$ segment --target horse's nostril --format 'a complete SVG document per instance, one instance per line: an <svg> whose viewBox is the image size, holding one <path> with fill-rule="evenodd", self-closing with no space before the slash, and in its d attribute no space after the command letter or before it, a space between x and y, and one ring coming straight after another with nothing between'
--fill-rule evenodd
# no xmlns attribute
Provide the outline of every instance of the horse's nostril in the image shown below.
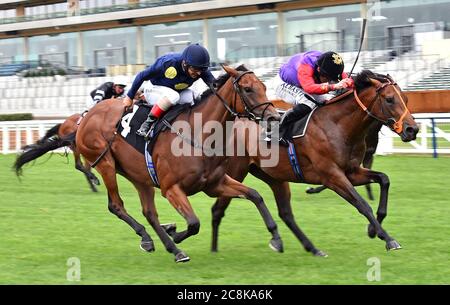
<svg viewBox="0 0 450 305"><path fill-rule="evenodd" d="M418 130L418 128L415 128L411 126L408 126L406 129L406 133L410 135L414 135L417 134Z"/></svg>

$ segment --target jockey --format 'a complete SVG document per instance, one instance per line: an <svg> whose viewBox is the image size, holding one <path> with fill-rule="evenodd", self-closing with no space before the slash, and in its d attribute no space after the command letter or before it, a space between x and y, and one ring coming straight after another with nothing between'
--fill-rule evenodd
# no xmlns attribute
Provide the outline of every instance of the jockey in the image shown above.
<svg viewBox="0 0 450 305"><path fill-rule="evenodd" d="M87 102L87 108L90 109L96 104L104 100L109 99L113 97L118 97L123 95L126 86L126 82L124 78L120 78L113 82L106 82L101 85L95 89L90 93L91 98Z"/></svg>
<svg viewBox="0 0 450 305"><path fill-rule="evenodd" d="M215 79L209 69L210 63L210 57L208 52L204 47L197 44L191 44L184 49L182 53L172 53L159 57L154 64L138 74L135 79L123 102L126 107L130 107L134 96L141 86L144 81L148 81L144 87L144 93L147 102L153 106L147 119L136 133L139 135L146 136L152 124L164 114L173 105L180 103L193 103L196 92L189 88L195 81L201 78L207 85L212 85Z"/></svg>
<svg viewBox="0 0 450 305"><path fill-rule="evenodd" d="M317 51L310 51L295 55L285 64L281 67L278 75L275 81L275 90L277 97L282 99L287 102L293 104L293 108L286 112L282 118L282 123L300 119L309 113L316 107L331 99L336 96L336 90L353 87L353 80L344 72L344 63L342 58L338 53L330 51L324 53Z"/></svg>

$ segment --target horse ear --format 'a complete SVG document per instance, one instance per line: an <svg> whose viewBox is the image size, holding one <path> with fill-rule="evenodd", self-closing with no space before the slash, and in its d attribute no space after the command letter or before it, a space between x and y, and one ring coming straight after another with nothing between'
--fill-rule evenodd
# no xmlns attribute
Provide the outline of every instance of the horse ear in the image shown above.
<svg viewBox="0 0 450 305"><path fill-rule="evenodd" d="M375 79L369 78L370 83L371 81L372 86L377 87L377 88L381 86L382 84L381 82Z"/></svg>
<svg viewBox="0 0 450 305"><path fill-rule="evenodd" d="M231 67L226 65L222 65L222 68L231 76L236 78L238 75L238 71Z"/></svg>

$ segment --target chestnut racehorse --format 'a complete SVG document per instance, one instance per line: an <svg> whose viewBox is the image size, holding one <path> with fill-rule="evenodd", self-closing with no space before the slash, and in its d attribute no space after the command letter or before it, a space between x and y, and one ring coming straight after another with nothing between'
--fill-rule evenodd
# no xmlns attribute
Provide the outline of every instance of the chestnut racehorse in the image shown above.
<svg viewBox="0 0 450 305"><path fill-rule="evenodd" d="M153 240L142 225L129 215L119 194L116 173L120 174L130 181L138 191L144 215L170 253L174 254L176 262L188 261L189 257L174 245L199 232L200 222L189 202L188 196L202 191L212 197L237 197L249 199L254 203L262 216L268 229L272 235L270 246L282 252L282 243L274 221L258 192L246 186L226 175L227 156L186 155L175 156L171 148L172 141L179 140L179 136L169 130L163 131L157 139L151 154L162 194L187 221L187 230L178 233L173 226L160 226L154 200L154 184L148 173L145 157L117 134L117 125L124 111L122 100L112 99L98 104L91 109L81 123L76 134L76 141L79 151L91 164L95 163L97 171L101 174L108 193L108 209L131 227L141 238L141 248L149 252L154 250ZM268 121L279 120L279 116L267 98L265 85L250 71L223 66L227 73L219 79L217 92L210 90L202 96L202 100L189 112L180 114L174 122L184 121L194 127L194 113L201 113L203 122L216 121L223 127L227 121L233 122L236 116L245 116L251 119L260 118ZM212 133L202 130L202 140ZM227 135L222 135L226 141Z"/></svg>
<svg viewBox="0 0 450 305"><path fill-rule="evenodd" d="M100 184L99 180L91 171L90 164L86 162L83 166L80 155L77 149L75 143L74 135L78 127L77 121L81 118L81 114L73 114L62 123L56 125L49 129L43 137L33 144L23 147L23 151L17 157L14 166L17 174L21 173L23 165L38 158L47 152L65 146L69 146L73 152L75 163L75 168L84 174L92 191L97 192L96 185Z"/></svg>
<svg viewBox="0 0 450 305"><path fill-rule="evenodd" d="M407 98L390 76L381 75L365 70L355 77L355 90L341 99L317 109L310 119L306 133L303 137L293 139L299 166L303 174L302 182L291 166L286 146L279 146L279 164L274 167L261 167L261 161L265 159L262 155L234 158L230 158L227 174L241 182L249 172L266 182L271 188L275 196L279 215L304 246L305 250L319 256L325 256L325 253L317 249L296 224L291 210L289 182L301 182L312 184L322 184L335 192L355 207L369 221L368 234L372 239L376 236L385 241L387 250L400 249L401 245L383 229L381 224L387 213L388 193L390 183L387 174L360 167L365 151L365 139L368 132L378 124L386 125L396 132L405 143L414 140L419 129L406 106ZM380 184L380 198L376 219L369 204L359 195L353 186L366 185L373 182ZM218 198L212 209L212 251L217 251L219 225L231 198ZM246 142L248 152L251 148L245 138L236 138L233 140ZM259 128L253 122L245 121L249 128Z"/></svg>

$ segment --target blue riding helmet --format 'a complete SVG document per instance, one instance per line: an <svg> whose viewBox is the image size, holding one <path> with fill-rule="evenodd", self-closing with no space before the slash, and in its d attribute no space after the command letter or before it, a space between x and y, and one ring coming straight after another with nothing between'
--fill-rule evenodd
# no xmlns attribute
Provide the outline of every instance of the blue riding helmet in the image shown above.
<svg viewBox="0 0 450 305"><path fill-rule="evenodd" d="M208 51L202 46L198 44L191 44L183 50L182 54L182 58L186 63L186 64L195 68L198 68L202 70L206 70L210 65L210 57Z"/></svg>

